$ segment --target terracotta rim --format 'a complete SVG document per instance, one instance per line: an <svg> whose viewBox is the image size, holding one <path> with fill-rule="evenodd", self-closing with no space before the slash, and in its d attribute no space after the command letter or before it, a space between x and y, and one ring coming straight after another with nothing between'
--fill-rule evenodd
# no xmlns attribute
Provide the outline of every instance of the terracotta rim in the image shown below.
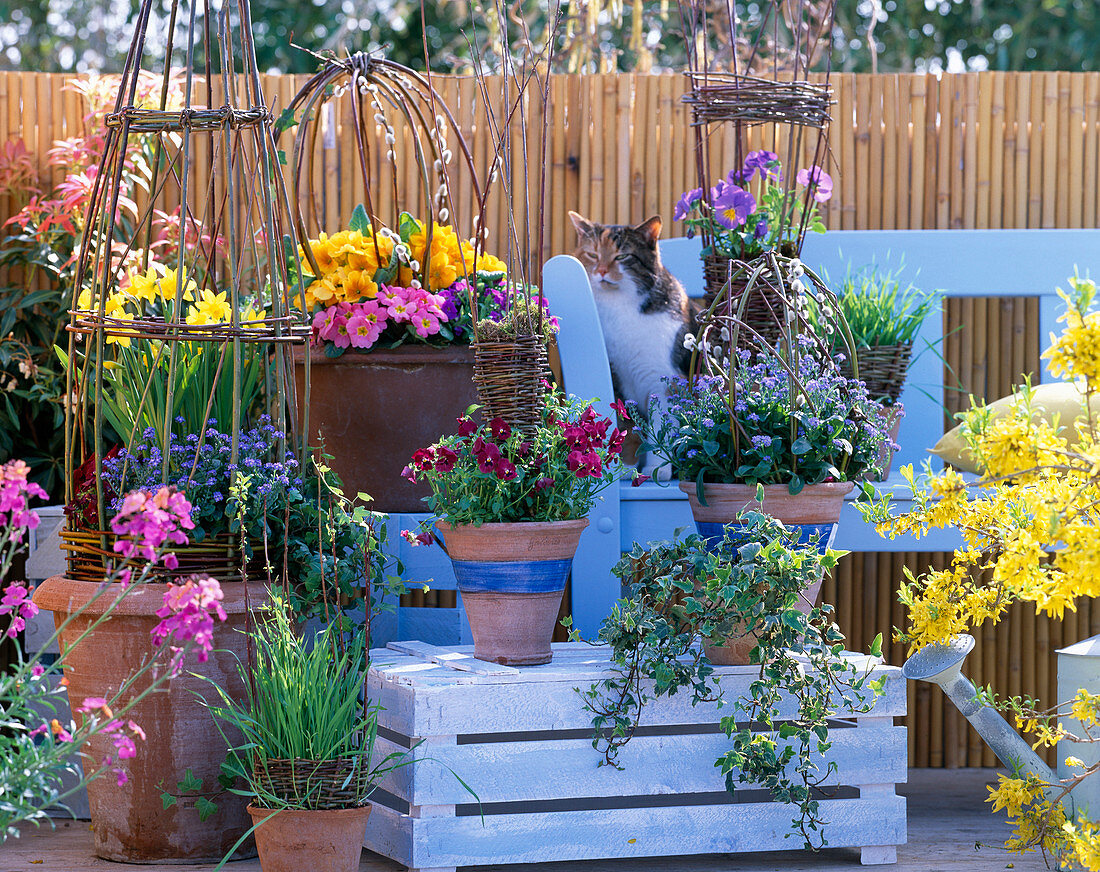
<svg viewBox="0 0 1100 872"><path fill-rule="evenodd" d="M401 366L414 365L420 363L451 363L472 365L474 361L474 352L470 346L455 346L441 347L409 345L391 349L378 349L365 352L350 349L338 357L333 358L326 355L323 348L310 347L310 365L374 366L391 364ZM302 364L305 352L296 344L293 349L293 359L296 364Z"/></svg>
<svg viewBox="0 0 1100 872"><path fill-rule="evenodd" d="M799 494L791 496L787 485L765 485L763 510L786 524L825 524L838 522L846 497L854 487L854 482L826 482L805 486ZM757 486L737 483L704 483L704 492L708 505L704 507L697 499L695 482L680 481L679 487L688 497L694 518L701 522L727 523L741 511L756 507Z"/></svg>
<svg viewBox="0 0 1100 872"><path fill-rule="evenodd" d="M480 526L470 525L454 526L443 520L436 521L435 525L447 553L452 560L494 562L532 561L571 558L575 552L581 535L589 525L588 517L568 521L487 523Z"/></svg>
<svg viewBox="0 0 1100 872"><path fill-rule="evenodd" d="M117 583L106 586L86 581L72 579L65 576L54 576L42 582L34 592L33 601L40 609L57 613L72 613L86 606L85 614L92 616L103 614L122 591L122 585ZM162 607L166 585L159 583L136 583L111 613L119 616L150 615ZM222 604L227 614L243 614L250 607L255 607L269 600L270 590L266 583L250 582L247 586L247 598L244 584L237 582L222 584L224 596ZM93 597L102 589L103 593L92 603Z"/></svg>

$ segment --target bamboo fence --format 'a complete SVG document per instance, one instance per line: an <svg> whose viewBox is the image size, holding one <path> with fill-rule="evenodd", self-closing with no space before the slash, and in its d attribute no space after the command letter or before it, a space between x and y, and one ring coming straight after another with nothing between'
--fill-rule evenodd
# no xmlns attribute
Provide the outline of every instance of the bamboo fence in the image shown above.
<svg viewBox="0 0 1100 872"><path fill-rule="evenodd" d="M1100 73L1039 72L944 75L835 75L830 164L836 187L823 213L828 227L845 229L1097 227L1100 135ZM655 213L666 217L665 235L682 232L667 219L681 192L695 186L688 116L681 101L687 82L678 75L560 75L552 78L547 158L548 194L543 220L549 255L570 251L575 241L567 210L607 223L636 223ZM961 389L947 398L948 412L960 407L969 393L990 398L1004 396L1023 373L1037 372L1041 340L1034 301L984 298L948 302L944 358ZM1017 607L996 627L980 627L981 642L966 667L975 684L991 684L1000 693L1029 693L1053 703L1056 648L1100 631L1100 606L1087 602L1059 623L1033 614L1033 609ZM943 554L869 553L848 556L824 590L855 650L904 621L894 590L904 565L915 571L946 562ZM52 74L0 72L0 144L21 136L49 182L61 182L61 170L45 166L45 154L55 140L80 135L83 111L78 95L62 88L65 78ZM910 765L941 767L994 765L993 754L930 684L910 684ZM343 117L325 118L312 191L328 231L344 226L364 193ZM483 179L491 151L474 80L432 77L458 120ZM470 233L474 211L468 180L455 173L452 218L460 233ZM303 78L266 77L265 90L276 114L289 103ZM488 251L500 250L505 204L499 191L488 199ZM405 160L398 140L397 159L407 202L416 203L415 161ZM717 172L732 165L733 136L717 135L710 148ZM453 607L453 591L410 594L408 606ZM377 212L385 219L404 205L382 190ZM0 195L0 222L13 213L12 197ZM891 662L902 663L906 654L896 643L888 649ZM516 196L520 224L527 222L528 203ZM787 167L806 166L808 154L786 159ZM752 146L771 147L758 130ZM510 146L519 158L522 144L517 138ZM1082 271L1093 253L1082 252Z"/></svg>

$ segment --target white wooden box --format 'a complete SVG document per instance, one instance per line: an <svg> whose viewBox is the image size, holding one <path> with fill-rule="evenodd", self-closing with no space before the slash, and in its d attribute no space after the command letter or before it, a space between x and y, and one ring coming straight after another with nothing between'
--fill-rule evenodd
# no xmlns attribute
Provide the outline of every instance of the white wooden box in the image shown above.
<svg viewBox="0 0 1100 872"><path fill-rule="evenodd" d="M373 651L369 685L371 699L381 704L379 752L383 754L423 741L414 754L422 761L391 774L375 797L364 846L415 870L449 870L468 865L784 850L800 847L801 838L790 836L794 807L766 800L759 789L728 794L715 761L730 745L718 726L722 712L713 704L692 706L687 691L645 706L639 732L621 751L621 770L599 765L601 754L591 747L591 718L575 688L585 689L611 673L605 650L580 643L556 644L551 665L513 669L472 659L472 647L441 648L410 641ZM835 760L838 771L827 780L821 811L829 847L859 847L864 865L896 862L896 846L906 841L906 802L894 789L907 778L905 727L894 726L894 718L905 714L905 683L898 668L876 665L875 672L886 677L885 689L869 714L838 719L831 730L832 748L820 768ZM758 667L718 667L717 671L727 700L739 694L757 674ZM480 809L445 766L465 780L481 799ZM873 666L862 655L846 655Z"/></svg>

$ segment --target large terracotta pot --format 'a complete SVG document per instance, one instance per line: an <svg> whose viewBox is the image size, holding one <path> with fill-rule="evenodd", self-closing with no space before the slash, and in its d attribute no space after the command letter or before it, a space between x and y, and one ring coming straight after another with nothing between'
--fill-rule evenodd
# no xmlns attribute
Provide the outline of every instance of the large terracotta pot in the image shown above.
<svg viewBox="0 0 1100 872"><path fill-rule="evenodd" d="M128 779L122 786L111 772L93 781L88 788L95 854L105 859L133 863L207 863L221 860L250 826L245 799L221 789L217 780L227 746L210 712L195 697L196 692L210 698L212 687L193 672L211 679L235 698L242 699L245 691L237 672L237 657L244 661L246 602L243 583L223 585L226 622L215 624L214 651L205 663L189 658L182 673L132 708L127 716L143 729L147 738L137 743L137 756L119 762ZM161 619L154 614L163 604L164 586L150 583L128 592L108 619L64 655L70 704L74 721L84 717L76 710L88 696L110 698L153 650L150 633ZM73 613L87 604L85 611L70 622L60 637L63 651L115 600L120 586L111 584L103 595L91 601L100 585L56 575L39 585L33 600L41 609L52 611L58 628ZM178 784L189 770L203 782L200 794L214 801L218 811L202 822L195 807L199 794L179 792ZM93 738L86 747L93 767L112 748L109 738ZM267 587L250 583L248 602L253 607L267 600ZM250 839L235 854L236 858L256 855ZM161 794L176 794L176 804L164 809Z"/></svg>
<svg viewBox="0 0 1100 872"><path fill-rule="evenodd" d="M436 529L451 560L475 643L474 656L478 659L515 666L545 664L552 660L551 643L563 594L580 536L589 523L587 518L569 521L494 523L452 526L444 521L437 522Z"/></svg>
<svg viewBox="0 0 1100 872"><path fill-rule="evenodd" d="M306 810L285 809L276 811L249 805L247 810L256 826L255 837L262 872L358 872L371 805L342 809Z"/></svg>
<svg viewBox="0 0 1100 872"><path fill-rule="evenodd" d="M850 482L829 482L805 486L798 495L790 495L787 485L764 485L764 501L762 505L756 502L757 485L704 483L705 505L698 500L695 482L680 481L679 488L687 494L698 533L709 541L715 542L721 539L725 528L732 526L737 515L744 510L761 510L787 525L799 530L799 541L805 543L816 537L822 551L826 550L832 543L845 499L854 485Z"/></svg>
<svg viewBox="0 0 1100 872"><path fill-rule="evenodd" d="M431 491L426 484L413 484L400 476L415 451L456 430L456 419L478 401L473 379L474 355L468 347L437 348L404 346L390 350L375 350L365 354L350 351L337 358L327 358L321 349L311 350L309 425L312 444L323 435L326 451L333 456L332 467L342 479L346 493L368 492L373 498L372 509L393 513L426 511L421 499ZM295 348L295 375L300 407L304 408L304 351Z"/></svg>

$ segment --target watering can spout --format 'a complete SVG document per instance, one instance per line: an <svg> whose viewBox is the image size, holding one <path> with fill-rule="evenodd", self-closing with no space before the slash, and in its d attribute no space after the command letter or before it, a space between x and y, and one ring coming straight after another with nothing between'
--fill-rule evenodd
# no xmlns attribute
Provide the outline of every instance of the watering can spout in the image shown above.
<svg viewBox="0 0 1100 872"><path fill-rule="evenodd" d="M1048 782L1056 781L1055 774L1030 746L1004 719L994 708L980 703L974 686L961 672L963 662L975 645L973 636L962 634L956 636L948 643L937 643L924 647L904 664L902 672L907 679L927 681L939 685L951 701L968 720L1005 766L1012 770L1034 775Z"/></svg>

